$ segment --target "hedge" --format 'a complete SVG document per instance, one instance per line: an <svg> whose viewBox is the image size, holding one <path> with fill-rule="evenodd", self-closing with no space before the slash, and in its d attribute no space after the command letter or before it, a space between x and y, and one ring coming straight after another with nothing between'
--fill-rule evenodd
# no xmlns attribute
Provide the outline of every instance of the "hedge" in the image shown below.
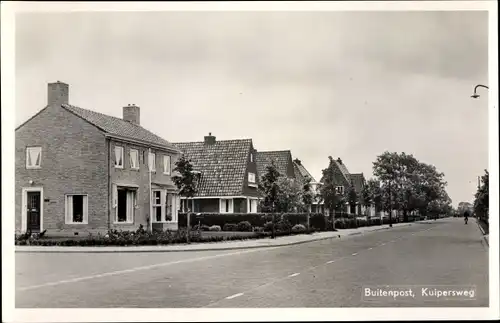
<svg viewBox="0 0 500 323"><path fill-rule="evenodd" d="M238 224L247 220L253 227L262 227L273 218L272 214L266 213L203 213L198 216L194 213L191 213L190 218L190 222L192 226L197 225L199 222L203 225L211 226L214 225L218 225L222 228L227 224ZM307 213L287 213L282 216L293 225L300 224L306 225L307 221ZM178 224L180 228L185 228L187 225L187 213L179 213L178 218ZM317 218L323 219L321 218L325 217L321 214L310 214L310 219ZM277 223L283 214L275 214L275 220Z"/></svg>

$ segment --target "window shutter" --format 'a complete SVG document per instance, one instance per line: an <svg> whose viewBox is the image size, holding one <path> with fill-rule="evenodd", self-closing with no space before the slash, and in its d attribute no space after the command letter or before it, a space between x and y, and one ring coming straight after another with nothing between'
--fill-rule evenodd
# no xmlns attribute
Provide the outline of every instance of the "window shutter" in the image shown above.
<svg viewBox="0 0 500 323"><path fill-rule="evenodd" d="M131 149L129 153L130 161L130 166L131 168L135 168L136 167L135 164L134 153L136 153L132 150Z"/></svg>
<svg viewBox="0 0 500 323"><path fill-rule="evenodd" d="M89 196L85 195L83 197L83 222L88 224L88 197Z"/></svg>
<svg viewBox="0 0 500 323"><path fill-rule="evenodd" d="M67 195L66 198L66 223L72 223L73 221L73 217L72 219L73 213L73 196L71 195Z"/></svg>
<svg viewBox="0 0 500 323"><path fill-rule="evenodd" d="M118 185L114 184L112 186L112 207L115 208L117 207L117 199L118 197L117 186Z"/></svg>

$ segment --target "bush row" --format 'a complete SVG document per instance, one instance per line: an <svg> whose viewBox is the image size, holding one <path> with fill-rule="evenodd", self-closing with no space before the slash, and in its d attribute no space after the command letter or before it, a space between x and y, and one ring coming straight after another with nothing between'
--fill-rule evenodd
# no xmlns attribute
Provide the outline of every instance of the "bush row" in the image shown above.
<svg viewBox="0 0 500 323"><path fill-rule="evenodd" d="M128 246L151 245L163 245L187 243L187 230L157 232L151 233L145 231L142 227L135 231L127 231L109 230L106 235L99 234L95 235L89 234L89 236L81 239L55 239L40 237L37 235L24 235L16 236L15 245L46 246ZM195 243L204 242L215 242L235 240L241 240L265 238L271 236L271 232L262 231L256 232L253 236L243 235L219 236L204 236L197 231L190 232L190 241ZM275 236L282 236L294 234L313 233L313 231L307 229L302 225L294 225L289 232L281 230L275 232ZM215 231L220 231L220 227L213 226L208 230Z"/></svg>

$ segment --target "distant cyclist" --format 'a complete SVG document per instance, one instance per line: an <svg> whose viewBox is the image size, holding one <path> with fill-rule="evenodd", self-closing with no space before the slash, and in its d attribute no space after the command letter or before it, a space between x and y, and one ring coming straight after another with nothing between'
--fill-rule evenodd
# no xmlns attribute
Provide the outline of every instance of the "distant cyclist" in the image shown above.
<svg viewBox="0 0 500 323"><path fill-rule="evenodd" d="M468 223L468 219L469 213L466 211L464 214L464 221L466 225Z"/></svg>

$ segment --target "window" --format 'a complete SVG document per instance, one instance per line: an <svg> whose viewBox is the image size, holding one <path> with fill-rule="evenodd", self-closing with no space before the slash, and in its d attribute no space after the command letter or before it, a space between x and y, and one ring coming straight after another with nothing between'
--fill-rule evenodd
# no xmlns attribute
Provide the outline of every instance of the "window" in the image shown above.
<svg viewBox="0 0 500 323"><path fill-rule="evenodd" d="M254 184L255 182L255 174L253 173L248 173L248 182Z"/></svg>
<svg viewBox="0 0 500 323"><path fill-rule="evenodd" d="M177 209L178 211L177 202L177 195L169 193L165 190L153 190L153 199L152 203L153 209L153 222L167 222L172 221L177 222Z"/></svg>
<svg viewBox="0 0 500 323"><path fill-rule="evenodd" d="M26 150L26 168L29 169L40 168L41 166L41 147L27 147Z"/></svg>
<svg viewBox="0 0 500 323"><path fill-rule="evenodd" d="M249 208L248 213L257 213L257 208L258 200L256 199L249 199Z"/></svg>
<svg viewBox="0 0 500 323"><path fill-rule="evenodd" d="M149 153L149 170L153 172L157 171L156 170L156 157L155 153Z"/></svg>
<svg viewBox="0 0 500 323"><path fill-rule="evenodd" d="M341 195L345 194L344 193L344 187L342 186L337 186L336 189L336 193L340 194Z"/></svg>
<svg viewBox="0 0 500 323"><path fill-rule="evenodd" d="M135 208L136 210L138 208L137 203L137 190L125 187L117 187L117 185L113 185L113 206L116 210L115 217L115 222L122 223L134 223Z"/></svg>
<svg viewBox="0 0 500 323"><path fill-rule="evenodd" d="M133 169L139 169L139 153L137 149L130 149L130 167Z"/></svg>
<svg viewBox="0 0 500 323"><path fill-rule="evenodd" d="M153 208L153 213L155 222L163 222L162 209L162 191L158 190L154 190L156 191L153 191L153 204L152 202Z"/></svg>
<svg viewBox="0 0 500 323"><path fill-rule="evenodd" d="M253 162L253 153L251 153L250 156L250 161Z"/></svg>
<svg viewBox="0 0 500 323"><path fill-rule="evenodd" d="M123 147L117 146L115 146L115 168L123 168Z"/></svg>
<svg viewBox="0 0 500 323"><path fill-rule="evenodd" d="M166 156L163 156L163 170L164 174L170 175L171 173L171 158L172 157L164 155Z"/></svg>
<svg viewBox="0 0 500 323"><path fill-rule="evenodd" d="M65 220L66 224L88 224L88 195L79 195L73 194L71 195L66 195L65 207L66 211L65 217L66 221Z"/></svg>
<svg viewBox="0 0 500 323"><path fill-rule="evenodd" d="M233 199L220 199L220 212L223 213L233 213Z"/></svg>

